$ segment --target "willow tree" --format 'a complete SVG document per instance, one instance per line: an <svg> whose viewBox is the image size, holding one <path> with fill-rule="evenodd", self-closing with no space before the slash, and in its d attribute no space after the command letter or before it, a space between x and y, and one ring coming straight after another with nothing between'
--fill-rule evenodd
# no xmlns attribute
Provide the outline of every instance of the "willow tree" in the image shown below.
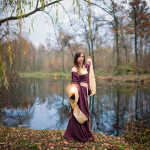
<svg viewBox="0 0 150 150"><path fill-rule="evenodd" d="M0 48L0 87L3 83L7 90L9 85L7 76L6 75L7 65L3 56L3 48L1 45L2 44L1 42L2 40L6 42L7 42L7 53L9 58L10 66L11 66L13 62L12 60L13 54L10 43L10 39L9 37L12 24L13 23L11 22L16 23L17 26L15 26L20 28L19 33L21 33L22 23L23 19L29 17L37 12L41 11L45 11L45 8L51 8L56 7L56 18L55 23L57 23L58 19L58 14L59 16L58 9L57 5L58 6L62 0L57 0L53 1L49 0L2 0L0 6ZM72 3L73 10L78 9L79 15L79 19L80 17L80 11L81 1L77 0L73 0L69 2ZM33 25L34 19L32 19L31 27L33 28ZM90 5L90 0L89 0L85 2L88 2ZM30 33L30 28L29 31ZM86 0L82 0L84 1Z"/></svg>

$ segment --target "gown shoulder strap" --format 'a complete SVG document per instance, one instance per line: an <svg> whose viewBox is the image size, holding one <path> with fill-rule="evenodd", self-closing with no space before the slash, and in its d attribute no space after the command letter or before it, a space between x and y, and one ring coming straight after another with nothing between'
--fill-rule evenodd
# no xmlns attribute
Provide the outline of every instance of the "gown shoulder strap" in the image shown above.
<svg viewBox="0 0 150 150"><path fill-rule="evenodd" d="M73 67L71 72L77 72L77 69L74 67Z"/></svg>

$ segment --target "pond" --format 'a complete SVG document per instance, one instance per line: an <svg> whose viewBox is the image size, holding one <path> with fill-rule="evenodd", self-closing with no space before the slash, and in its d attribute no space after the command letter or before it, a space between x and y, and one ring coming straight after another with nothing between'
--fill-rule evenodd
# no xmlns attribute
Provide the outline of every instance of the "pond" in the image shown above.
<svg viewBox="0 0 150 150"><path fill-rule="evenodd" d="M1 88L0 95L0 117L1 125L6 126L27 128L36 129L66 129L70 116L71 107L69 99L67 92L68 85L70 84L71 79L43 78L21 78L21 81L11 84L8 92L3 88ZM146 119L150 117L150 85L145 85L141 83L112 83L101 81L96 82L97 89L97 93L89 98L90 122L91 129L97 132L101 132L105 134L116 136L122 135L122 130L125 129L125 122L129 120L131 117L137 120L141 120Z"/></svg>

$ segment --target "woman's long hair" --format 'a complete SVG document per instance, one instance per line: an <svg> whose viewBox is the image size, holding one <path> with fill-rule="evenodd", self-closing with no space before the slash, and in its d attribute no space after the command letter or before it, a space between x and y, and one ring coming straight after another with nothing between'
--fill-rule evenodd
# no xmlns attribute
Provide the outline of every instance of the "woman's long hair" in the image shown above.
<svg viewBox="0 0 150 150"><path fill-rule="evenodd" d="M75 56L74 57L74 66L77 70L77 73L80 74L80 70L79 65L77 61L78 57L81 57L79 56L83 53L84 57L83 63L82 64L82 68L85 63L85 54L83 52L79 51L81 52L76 52Z"/></svg>

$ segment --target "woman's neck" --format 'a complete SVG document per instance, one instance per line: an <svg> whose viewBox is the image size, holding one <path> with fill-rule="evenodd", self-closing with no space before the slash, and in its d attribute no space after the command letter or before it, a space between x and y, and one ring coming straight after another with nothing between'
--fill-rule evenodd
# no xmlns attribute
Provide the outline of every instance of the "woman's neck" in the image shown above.
<svg viewBox="0 0 150 150"><path fill-rule="evenodd" d="M83 68L83 65L82 67L80 63L79 65L79 68Z"/></svg>

